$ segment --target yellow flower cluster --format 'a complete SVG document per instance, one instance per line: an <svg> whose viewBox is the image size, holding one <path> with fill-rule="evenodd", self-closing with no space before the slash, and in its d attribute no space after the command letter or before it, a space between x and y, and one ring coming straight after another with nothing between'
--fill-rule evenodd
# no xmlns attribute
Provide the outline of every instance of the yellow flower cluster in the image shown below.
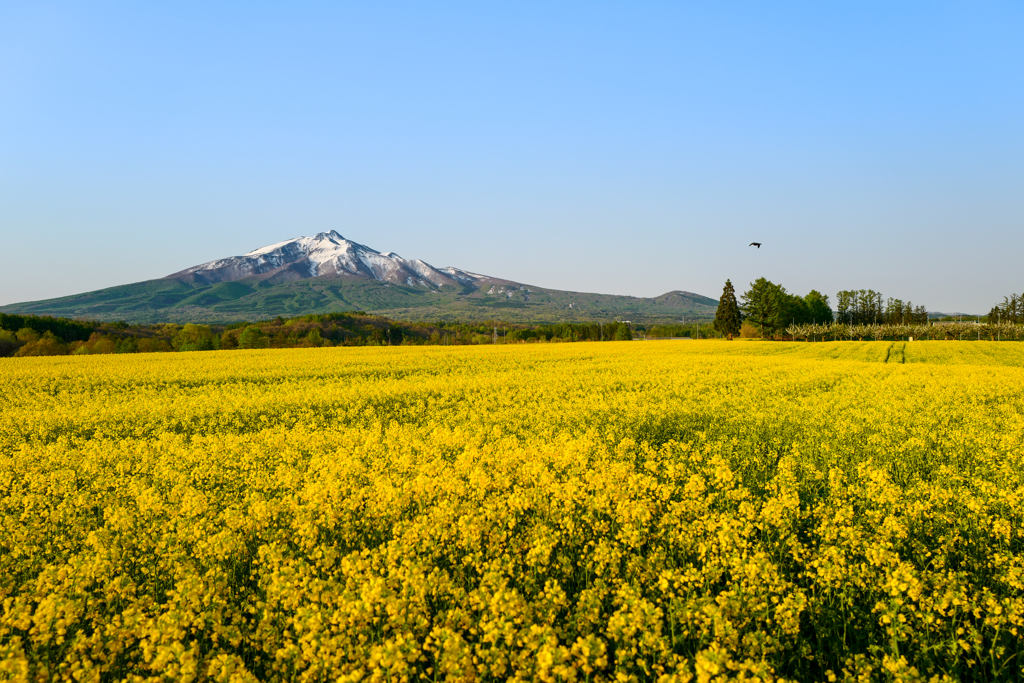
<svg viewBox="0 0 1024 683"><path fill-rule="evenodd" d="M1008 343L763 343L706 341L471 347L342 348L0 360L0 679L20 681L433 681L1018 680L1024 655L1024 349Z"/></svg>

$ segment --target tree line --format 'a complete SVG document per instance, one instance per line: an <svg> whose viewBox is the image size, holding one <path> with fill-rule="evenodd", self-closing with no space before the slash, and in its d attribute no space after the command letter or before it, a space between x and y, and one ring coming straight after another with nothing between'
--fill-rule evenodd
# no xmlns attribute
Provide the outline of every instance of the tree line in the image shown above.
<svg viewBox="0 0 1024 683"><path fill-rule="evenodd" d="M49 317L0 315L0 356L71 355L212 350L346 346L461 345L500 343L536 343L632 340L632 325L623 322L563 323L530 325L501 323L405 322L359 312L308 315L255 322L240 322L228 325L178 324L132 325L122 322L109 323L80 321Z"/></svg>
<svg viewBox="0 0 1024 683"><path fill-rule="evenodd" d="M830 325L834 323L846 326L875 325L905 325L928 324L928 313L924 306L915 306L909 301L893 298L885 299L882 294L871 289L843 290L837 293L835 313L832 308L828 295L812 290L802 297L787 291L785 287L762 277L751 283L749 288L738 300L731 280L726 281L715 318L715 330L730 337L739 334L744 323L753 327L761 337L773 337L785 333L787 329L810 325Z"/></svg>
<svg viewBox="0 0 1024 683"><path fill-rule="evenodd" d="M928 324L928 313L924 306L915 306L910 302L892 298L884 299L882 294L871 289L844 290L837 293L837 309L836 322L848 325L875 324L901 325L906 324Z"/></svg>
<svg viewBox="0 0 1024 683"><path fill-rule="evenodd" d="M643 332L645 338L698 338L709 339L718 337L720 334L711 322L695 320L693 322L667 323L657 323L646 326L638 326L638 330Z"/></svg>
<svg viewBox="0 0 1024 683"><path fill-rule="evenodd" d="M987 316L988 322L1005 322L1015 324L1019 324L1024 323L1024 295L1013 294L1008 297L1004 297L1003 303L994 305Z"/></svg>

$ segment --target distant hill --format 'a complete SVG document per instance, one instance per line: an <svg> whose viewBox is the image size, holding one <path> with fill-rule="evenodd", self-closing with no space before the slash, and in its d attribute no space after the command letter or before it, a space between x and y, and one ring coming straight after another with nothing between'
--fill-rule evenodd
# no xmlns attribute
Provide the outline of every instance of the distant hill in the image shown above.
<svg viewBox="0 0 1024 683"><path fill-rule="evenodd" d="M928 315L931 319L947 317L958 317L971 318L980 317L986 314L982 314L959 312L945 312L929 311Z"/></svg>
<svg viewBox="0 0 1024 683"><path fill-rule="evenodd" d="M0 306L0 312L125 321L133 323L174 322L218 323L340 311L364 311L402 320L437 320L543 322L612 319L640 322L661 322L713 316L718 301L695 293L674 291L648 298L552 290L453 268L436 268L420 260L405 259L394 253L385 254L346 239L335 231L285 241L236 256L198 265L159 279L118 286L66 297Z"/></svg>

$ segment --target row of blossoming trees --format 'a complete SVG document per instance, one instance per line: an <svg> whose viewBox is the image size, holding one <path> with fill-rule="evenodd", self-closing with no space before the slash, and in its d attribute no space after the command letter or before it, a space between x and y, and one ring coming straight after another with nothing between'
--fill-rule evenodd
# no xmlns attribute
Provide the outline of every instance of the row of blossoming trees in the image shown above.
<svg viewBox="0 0 1024 683"><path fill-rule="evenodd" d="M786 328L786 334L796 340L819 341L842 340L990 340L994 341L1007 340L1024 340L1024 325L1011 322L994 322L950 322L895 324L848 324L835 322L822 324L795 324Z"/></svg>

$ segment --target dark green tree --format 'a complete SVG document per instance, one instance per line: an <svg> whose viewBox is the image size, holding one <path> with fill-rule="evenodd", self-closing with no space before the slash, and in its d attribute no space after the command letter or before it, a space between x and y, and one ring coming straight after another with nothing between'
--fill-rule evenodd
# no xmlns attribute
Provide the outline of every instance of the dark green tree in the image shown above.
<svg viewBox="0 0 1024 683"><path fill-rule="evenodd" d="M249 349L268 348L270 340L268 336L256 325L250 325L242 330L238 337L238 347L242 349Z"/></svg>
<svg viewBox="0 0 1024 683"><path fill-rule="evenodd" d="M822 323L826 323L833 322L834 317L830 304L828 295L823 294L815 290L811 290L804 298L807 308L807 312L810 317L810 321L803 322Z"/></svg>
<svg viewBox="0 0 1024 683"><path fill-rule="evenodd" d="M808 305L804 298L797 295L785 292L784 288L780 288L780 295L781 309L779 313L779 320L781 327L785 327L791 324L802 324L811 322L811 317Z"/></svg>
<svg viewBox="0 0 1024 683"><path fill-rule="evenodd" d="M1004 322L1011 322L1017 325L1024 317L1024 297L1013 293L1010 297L1004 297L1004 302L1001 308L1001 320Z"/></svg>
<svg viewBox="0 0 1024 683"><path fill-rule="evenodd" d="M720 333L730 339L735 335L739 333L742 321L742 316L731 281L727 279L719 303L713 327Z"/></svg>
<svg viewBox="0 0 1024 683"><path fill-rule="evenodd" d="M0 357L11 355L21 346L19 341L13 332L6 330L0 329Z"/></svg>
<svg viewBox="0 0 1024 683"><path fill-rule="evenodd" d="M837 306L838 322L844 324L851 324L853 321L853 292L850 290L842 290L837 293Z"/></svg>
<svg viewBox="0 0 1024 683"><path fill-rule="evenodd" d="M750 288L743 296L741 310L746 318L759 327L763 338L767 332L770 336L789 323L784 317L785 313L786 295L785 289L780 285L775 284L762 277L751 283Z"/></svg>

